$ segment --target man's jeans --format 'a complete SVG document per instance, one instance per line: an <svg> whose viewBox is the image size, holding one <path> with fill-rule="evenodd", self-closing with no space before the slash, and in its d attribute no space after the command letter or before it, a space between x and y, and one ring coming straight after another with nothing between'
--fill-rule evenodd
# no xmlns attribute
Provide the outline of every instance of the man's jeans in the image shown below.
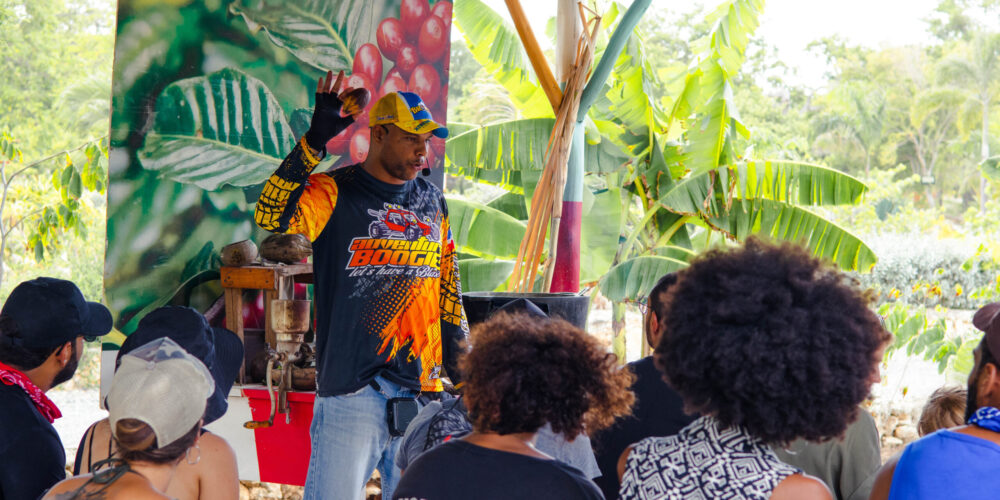
<svg viewBox="0 0 1000 500"><path fill-rule="evenodd" d="M363 500L365 485L376 465L381 475L382 499L390 499L400 477L400 470L395 464L395 457L402 437L391 437L386 422L386 403L392 397L413 397L417 395L417 391L402 387L381 377L376 377L377 384L381 387L381 392L369 385L353 393L339 396L315 398L313 418L310 431L312 449L303 500Z"/></svg>

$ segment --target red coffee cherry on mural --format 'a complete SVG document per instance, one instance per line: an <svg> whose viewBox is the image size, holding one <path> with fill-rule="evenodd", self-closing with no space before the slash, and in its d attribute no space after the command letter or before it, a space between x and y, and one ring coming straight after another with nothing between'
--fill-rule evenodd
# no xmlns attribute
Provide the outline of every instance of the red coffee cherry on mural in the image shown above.
<svg viewBox="0 0 1000 500"><path fill-rule="evenodd" d="M437 1L431 9L431 15L438 17L446 22L446 26L450 27L452 16L452 3L447 1Z"/></svg>
<svg viewBox="0 0 1000 500"><path fill-rule="evenodd" d="M369 151L370 131L369 127L364 127L358 129L351 138L349 147L350 151L350 158L353 163L359 163L365 160Z"/></svg>
<svg viewBox="0 0 1000 500"><path fill-rule="evenodd" d="M425 62L433 63L439 61L446 51L450 49L450 42L449 35L442 20L435 16L428 16L421 27L417 44L420 54Z"/></svg>
<svg viewBox="0 0 1000 500"><path fill-rule="evenodd" d="M382 81L383 65L382 56L377 47L369 42L360 46L355 55L352 70L353 74L364 74L368 76L373 85L369 90L376 91Z"/></svg>
<svg viewBox="0 0 1000 500"><path fill-rule="evenodd" d="M403 79L408 79L416 66L420 63L417 48L410 44L404 44L400 49L399 55L395 67L399 72Z"/></svg>
<svg viewBox="0 0 1000 500"><path fill-rule="evenodd" d="M343 84L343 88L362 89L366 89L370 92L373 92L377 87L374 86L372 81L368 75L364 73L354 73L347 77Z"/></svg>
<svg viewBox="0 0 1000 500"><path fill-rule="evenodd" d="M418 94L429 108L434 107L440 97L441 85L441 81L436 69L432 66L427 64L421 64L415 68L408 82L408 89L412 92Z"/></svg>
<svg viewBox="0 0 1000 500"><path fill-rule="evenodd" d="M389 93L394 92L407 91L407 86L406 82L398 72L394 73L390 72L387 76L383 85L379 93L379 98Z"/></svg>
<svg viewBox="0 0 1000 500"><path fill-rule="evenodd" d="M407 40L411 42L416 42L421 27L423 22L430 14L430 7L427 0L402 0L400 7L400 22L402 23Z"/></svg>
<svg viewBox="0 0 1000 500"><path fill-rule="evenodd" d="M405 43L405 35L402 23L398 19L389 17L381 21L376 32L376 39L379 49L384 56L388 59L395 62L399 52L400 47Z"/></svg>

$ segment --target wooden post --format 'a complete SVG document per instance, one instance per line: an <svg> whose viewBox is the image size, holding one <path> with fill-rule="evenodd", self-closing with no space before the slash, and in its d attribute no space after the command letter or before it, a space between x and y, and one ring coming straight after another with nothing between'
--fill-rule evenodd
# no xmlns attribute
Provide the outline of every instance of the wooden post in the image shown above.
<svg viewBox="0 0 1000 500"><path fill-rule="evenodd" d="M554 111L557 112L562 100L562 92L557 84L554 76L531 29L519 0L505 0L505 1L528 57L543 89Z"/></svg>
<svg viewBox="0 0 1000 500"><path fill-rule="evenodd" d="M582 29L577 6L579 0L559 0L556 27L556 77L561 87L565 84L572 68L576 57L576 52Z"/></svg>
<svg viewBox="0 0 1000 500"><path fill-rule="evenodd" d="M236 288L224 288L226 323L228 329L236 333L242 343L245 345L244 339L243 310L243 306L242 289ZM244 384L245 364L242 361L237 379L240 384Z"/></svg>

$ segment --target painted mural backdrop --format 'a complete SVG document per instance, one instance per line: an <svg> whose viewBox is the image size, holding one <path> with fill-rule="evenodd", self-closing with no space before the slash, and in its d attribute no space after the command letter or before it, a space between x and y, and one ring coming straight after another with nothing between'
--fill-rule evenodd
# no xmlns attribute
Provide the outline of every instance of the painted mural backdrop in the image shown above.
<svg viewBox="0 0 1000 500"><path fill-rule="evenodd" d="M445 120L452 3L440 0L120 0L114 69L107 254L105 264L105 289L119 329L128 334L146 311L169 302L190 304L205 310L218 295L218 250L227 243L249 238L259 243L266 235L252 224L253 206L263 183L308 127L317 79L327 70L346 71L349 86L369 88L374 99L395 89L419 92L437 119ZM368 148L367 110L355 125L326 145L330 154L317 171L363 160ZM437 139L428 153L433 166L441 166L445 143Z"/></svg>

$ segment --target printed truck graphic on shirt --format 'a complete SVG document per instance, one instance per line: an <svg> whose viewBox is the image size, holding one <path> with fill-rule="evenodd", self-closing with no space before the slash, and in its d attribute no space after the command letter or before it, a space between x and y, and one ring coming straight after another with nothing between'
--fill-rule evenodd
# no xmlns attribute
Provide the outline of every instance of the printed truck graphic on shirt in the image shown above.
<svg viewBox="0 0 1000 500"><path fill-rule="evenodd" d="M413 213L398 206L387 204L383 210L367 209L368 214L376 219L369 225L369 236L374 239L404 239L410 241L416 241L422 237L434 242L439 241L440 234L439 227L427 217L422 221Z"/></svg>

